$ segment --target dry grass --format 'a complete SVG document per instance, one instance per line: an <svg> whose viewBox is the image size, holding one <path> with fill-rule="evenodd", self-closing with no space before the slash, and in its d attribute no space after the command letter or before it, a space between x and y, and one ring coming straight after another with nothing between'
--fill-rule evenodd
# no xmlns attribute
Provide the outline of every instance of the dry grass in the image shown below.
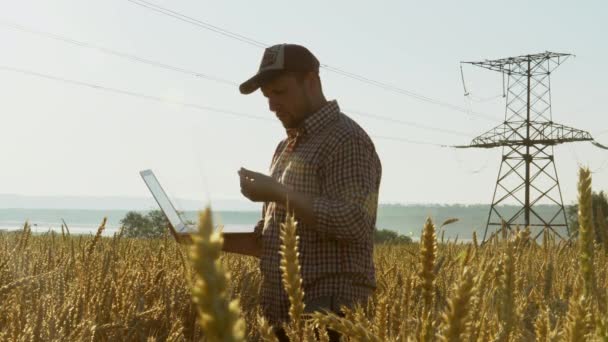
<svg viewBox="0 0 608 342"><path fill-rule="evenodd" d="M190 341L201 340L224 341L240 339L273 341L270 327L260 317L258 298L260 279L257 261L253 258L217 253L222 238L202 229L197 244L206 246L208 253L198 253L176 244L172 237L152 240L74 236L67 234L32 235L27 224L21 232L0 234L0 341ZM498 237L483 246L476 244L437 244L433 222L425 223L423 244L377 246L374 253L379 287L367 305L348 312L345 318L319 312L305 323L291 322L289 330L304 340L315 340L314 328L328 326L349 336L348 340L387 341L431 341L438 340L463 341L572 341L608 339L607 284L608 262L606 246L589 242L588 238L595 229L606 229L606 222L598 222L597 218L585 217L582 222L581 238L573 243L558 240L547 234L540 245L530 239L530 232L525 229ZM297 258L297 244L293 233L296 224L289 221L284 232L284 269L289 271L285 280L294 303L301 306ZM590 190L589 174L581 171L580 182L581 216L589 215L587 196ZM292 314L296 318L304 307L293 307ZM324 341L327 334L319 334Z"/></svg>

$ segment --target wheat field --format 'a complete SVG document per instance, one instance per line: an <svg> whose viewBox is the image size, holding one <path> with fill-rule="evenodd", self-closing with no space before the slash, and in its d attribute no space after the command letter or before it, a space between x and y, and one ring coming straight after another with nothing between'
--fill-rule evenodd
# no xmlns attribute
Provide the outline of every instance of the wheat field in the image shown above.
<svg viewBox="0 0 608 342"><path fill-rule="evenodd" d="M594 241L595 232L608 233L606 220L593 219L591 212L591 175L582 168L579 175L579 233L577 239L563 241L548 233L534 242L531 232L524 228L499 234L483 245L437 241L437 228L431 219L421 223L421 243L375 246L375 259L378 287L367 305L347 311L344 318L325 313L302 317L304 307L297 253L297 223L290 216L283 226L281 254L284 284L291 301L290 322L285 328L293 341L326 341L325 326L341 332L346 341L608 341L608 239L602 245ZM105 222L101 224L96 236L71 236L68 232L33 235L27 224L21 232L0 234L0 341L275 341L271 329L260 315L258 296L261 281L256 258L221 253L222 237L213 228L210 211L201 212L199 232L191 246L178 245L169 234L161 239L127 239L118 234L111 238L101 237Z"/></svg>

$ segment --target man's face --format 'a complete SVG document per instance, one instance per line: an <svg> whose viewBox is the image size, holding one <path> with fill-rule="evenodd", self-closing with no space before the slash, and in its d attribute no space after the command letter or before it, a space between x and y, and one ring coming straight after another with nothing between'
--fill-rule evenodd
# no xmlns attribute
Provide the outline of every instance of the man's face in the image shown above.
<svg viewBox="0 0 608 342"><path fill-rule="evenodd" d="M310 89L309 89L311 82L308 76L299 81L294 74L289 73L285 73L266 83L261 89L262 93L268 100L270 111L274 112L285 128L294 128L298 127L310 111L312 106L311 104Z"/></svg>

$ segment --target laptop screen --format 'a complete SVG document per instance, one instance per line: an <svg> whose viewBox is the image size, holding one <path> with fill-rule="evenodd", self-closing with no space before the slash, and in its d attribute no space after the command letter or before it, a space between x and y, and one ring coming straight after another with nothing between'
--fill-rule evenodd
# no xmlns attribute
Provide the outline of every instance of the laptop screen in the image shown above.
<svg viewBox="0 0 608 342"><path fill-rule="evenodd" d="M151 192L156 201L162 210L172 226L177 232L181 232L186 228L165 192L158 181L154 174L151 170L145 170L140 172L140 174Z"/></svg>

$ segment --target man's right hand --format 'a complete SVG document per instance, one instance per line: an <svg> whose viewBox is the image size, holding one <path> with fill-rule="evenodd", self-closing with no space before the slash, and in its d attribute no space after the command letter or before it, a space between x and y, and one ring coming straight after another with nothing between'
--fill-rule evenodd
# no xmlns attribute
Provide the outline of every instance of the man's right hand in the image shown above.
<svg viewBox="0 0 608 342"><path fill-rule="evenodd" d="M224 233L223 237L224 239L223 251L228 252L257 257L261 255L261 240L258 234L253 232L249 233Z"/></svg>
<svg viewBox="0 0 608 342"><path fill-rule="evenodd" d="M183 244L192 244L193 240L192 239L192 235L189 233L175 233L177 234L176 239L178 243Z"/></svg>
<svg viewBox="0 0 608 342"><path fill-rule="evenodd" d="M256 233L250 232L252 233L224 233L223 236L224 241L222 251L250 256L259 257L261 253L261 245L259 237ZM193 243L192 234L190 233L177 233L176 240L181 244L185 244L189 245Z"/></svg>

